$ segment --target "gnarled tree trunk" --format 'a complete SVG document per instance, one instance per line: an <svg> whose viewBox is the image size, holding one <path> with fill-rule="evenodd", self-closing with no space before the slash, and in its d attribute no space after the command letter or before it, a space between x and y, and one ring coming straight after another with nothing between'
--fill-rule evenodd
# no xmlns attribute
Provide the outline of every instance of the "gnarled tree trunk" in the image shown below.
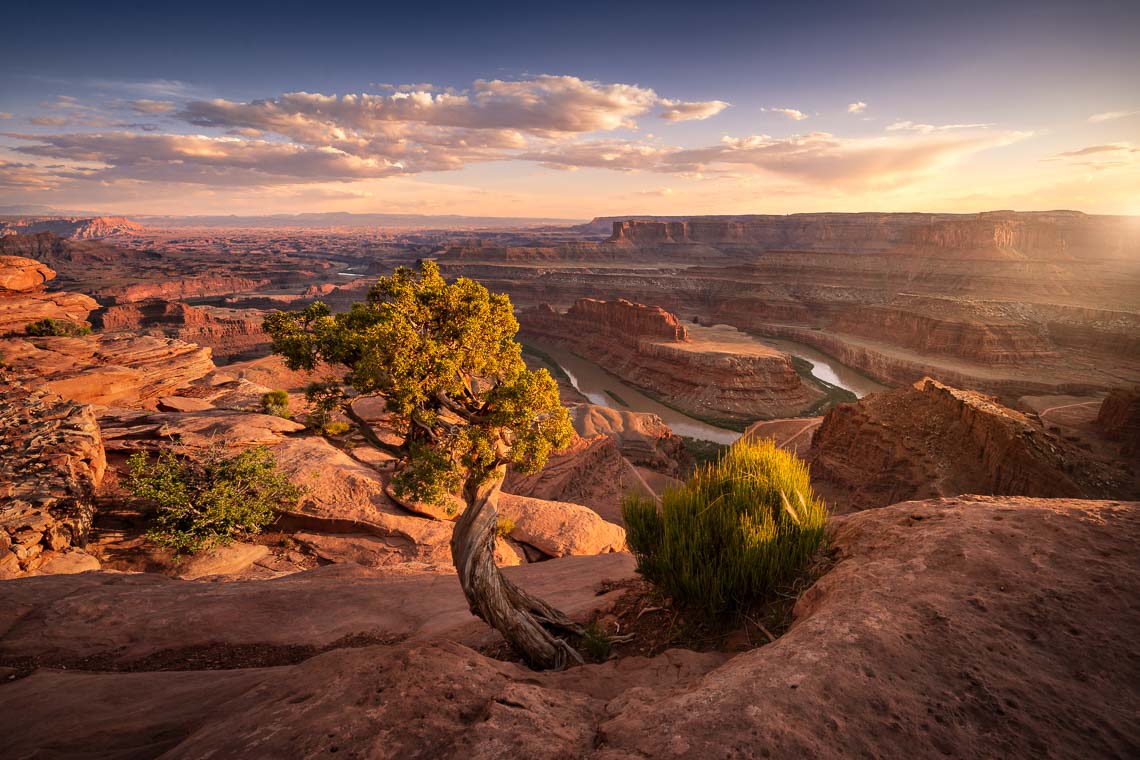
<svg viewBox="0 0 1140 760"><path fill-rule="evenodd" d="M469 481L464 490L466 510L455 523L450 545L460 582L472 612L500 632L533 669L561 669L571 661L583 662L579 653L565 641L554 635L553 630L581 634L582 628L553 607L525 592L503 576L494 559L494 546L497 518L497 504L504 468L499 467L493 479L480 485Z"/></svg>

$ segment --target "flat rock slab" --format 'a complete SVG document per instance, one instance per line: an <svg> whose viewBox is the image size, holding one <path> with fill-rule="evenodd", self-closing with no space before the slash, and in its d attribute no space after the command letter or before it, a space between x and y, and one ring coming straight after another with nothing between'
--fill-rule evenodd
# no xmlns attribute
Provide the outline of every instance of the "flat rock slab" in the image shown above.
<svg viewBox="0 0 1140 760"><path fill-rule="evenodd" d="M537 673L483 656L460 643L474 637L453 577L385 579L335 566L270 582L216 584L94 573L0 583L0 667L12 655L100 653L124 663L145 652L223 637L247 666L206 672L87 673L44 669L0 687L0 731L11 756L226 757L494 758L517 757L629 760L651 758L1049 757L1053 758L1136 757L1140 748L1140 607L1140 503L981 497L901 503L837 519L832 540L838 563L802 596L792 628L776 642L736 656L671 651L653 659L631 658L554 673ZM508 571L517 580L573 612L599 603L588 588L602 576L629 577L631 558L615 554L552 561ZM246 642L304 642L324 646L353 631L409 631L405 642L360 647L344 640L337 649L267 668Z"/></svg>
<svg viewBox="0 0 1140 760"><path fill-rule="evenodd" d="M220 644L324 647L346 636L365 634L391 639L429 639L442 637L476 644L487 641L490 630L472 615L454 574L391 575L350 564L334 565L266 581L236 581L228 583L177 580L150 574L87 573L79 576L46 576L0 583L0 659L35 657L44 663L73 664L89 659L100 667L122 667L161 651ZM588 613L606 600L595 593L601 583L633 578L633 556L623 553L553 560L504 570L508 577L572 615Z"/></svg>

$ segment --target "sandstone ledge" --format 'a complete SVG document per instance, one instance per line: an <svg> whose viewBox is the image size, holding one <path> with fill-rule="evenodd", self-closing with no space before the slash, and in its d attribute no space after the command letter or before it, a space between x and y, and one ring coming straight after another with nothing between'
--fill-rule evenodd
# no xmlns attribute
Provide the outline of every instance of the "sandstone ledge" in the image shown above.
<svg viewBox="0 0 1140 760"><path fill-rule="evenodd" d="M582 757L597 760L710 757L1123 757L1140 745L1136 714L1140 706L1139 610L1123 601L1140 594L1140 503L968 497L904 503L838 519L833 541L839 562L802 596L792 628L776 642L730 658L677 651L540 675L467 649L487 629L469 615L452 576L383 579L334 566L274 581L215 584L107 574L27 579L0 585L0 662L78 663L106 671L193 645L335 645L295 665L181 672L76 672L45 667L0 689L0 721L8 750L18 756L47 748L59 754L316 757L330 754L382 758ZM628 554L556 560L507 572L518 582L578 615L606 602L593 594L596 582L629 574ZM345 634L387 635L392 643L355 648Z"/></svg>

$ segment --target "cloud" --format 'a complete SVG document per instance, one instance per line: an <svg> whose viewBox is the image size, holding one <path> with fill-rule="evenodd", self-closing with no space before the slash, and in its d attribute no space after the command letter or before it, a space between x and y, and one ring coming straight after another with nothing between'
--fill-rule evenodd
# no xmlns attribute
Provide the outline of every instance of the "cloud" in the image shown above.
<svg viewBox="0 0 1140 760"><path fill-rule="evenodd" d="M29 120L31 124L39 126L62 126L68 124L70 120L64 117L34 117Z"/></svg>
<svg viewBox="0 0 1140 760"><path fill-rule="evenodd" d="M851 103L847 106L847 112L854 114L863 113L867 107L867 103L860 101Z"/></svg>
<svg viewBox="0 0 1140 760"><path fill-rule="evenodd" d="M955 130L976 129L983 129L993 126L993 124L987 123L936 125L921 123L917 123L909 121L897 121L885 127L889 131L898 131L902 130L918 132L924 134L930 134L936 132Z"/></svg>
<svg viewBox="0 0 1140 760"><path fill-rule="evenodd" d="M639 170L660 170L661 162L670 150L647 144L615 140L611 141L590 141L571 144L545 150L525 152L516 157L522 160L535 161L549 168L568 170L583 168L601 168L624 171Z"/></svg>
<svg viewBox="0 0 1140 760"><path fill-rule="evenodd" d="M139 99L128 102L128 106L134 111L143 114L162 114L171 112L177 109L177 105L171 101L144 99Z"/></svg>
<svg viewBox="0 0 1140 760"><path fill-rule="evenodd" d="M0 159L0 188L19 190L49 190L59 185L59 179L50 172L46 172L35 164L10 162Z"/></svg>
<svg viewBox="0 0 1140 760"><path fill-rule="evenodd" d="M286 143L193 135L162 135L116 132L93 134L38 135L9 133L5 136L36 142L13 149L23 154L96 165L92 167L73 167L70 172L60 172L59 177L104 181L123 179L221 185L266 185L298 182L337 181L391 176L405 172L397 162L351 155L333 148L310 148Z"/></svg>
<svg viewBox="0 0 1140 760"><path fill-rule="evenodd" d="M461 169L474 163L521 160L560 170L593 169L726 178L766 174L782 176L805 186L846 188L897 186L981 150L1022 138L1023 133L997 132L980 125L932 125L898 122L881 138L846 138L821 131L779 139L763 135L723 138L721 142L695 147L669 146L650 136L631 140L621 132L636 127L638 118L651 115L670 122L707 119L730 106L722 100L684 101L661 97L654 90L633 84L599 82L568 76L537 76L516 81L478 80L466 91L398 85L383 93L331 95L295 91L264 100L176 100L145 97L117 101L117 109L168 116L200 134L161 133L151 124L132 124L119 113L113 121L99 121L98 114L72 99L56 100L52 107L67 109L57 116L87 129L58 130L57 134L5 133L19 143L12 155L48 159L66 166L47 171L60 181L87 183L178 183L203 187L273 187L351 182ZM798 121L808 117L794 108L764 109ZM52 120L39 126L62 126Z"/></svg>
<svg viewBox="0 0 1140 760"><path fill-rule="evenodd" d="M794 108L779 108L773 107L771 108L761 108L761 111L766 112L778 113L794 121L799 121L807 119L808 115Z"/></svg>
<svg viewBox="0 0 1140 760"><path fill-rule="evenodd" d="M1140 110L1135 110L1131 111L1117 111L1100 113L1089 116L1088 121L1092 123L1100 123L1129 117L1140 113Z"/></svg>
<svg viewBox="0 0 1140 760"><path fill-rule="evenodd" d="M653 90L634 85L596 82L569 76L540 76L523 81L477 80L469 91L460 94L398 90L388 95L352 94L341 96L301 92L287 93L274 99L245 102L217 100L189 102L180 115L194 125L212 127L248 127L290 135L311 133L314 129L368 132L383 131L386 124L403 123L436 127L488 130L515 130L530 133L578 133L613 130L634 125L633 120L662 102Z"/></svg>
<svg viewBox="0 0 1140 760"><path fill-rule="evenodd" d="M1129 144L1104 144L1091 146L1071 151L1063 152L1056 155L1057 158L1080 157L1098 153L1117 152L1121 152L1140 153L1140 148L1136 148Z"/></svg>
<svg viewBox="0 0 1140 760"><path fill-rule="evenodd" d="M741 171L766 172L796 180L803 184L848 189L893 187L907 184L984 149L1006 145L1026 137L1030 133L978 131L931 135L923 134L874 138L842 138L823 131L781 139L767 136L725 137L719 144L697 148L680 148L616 141L600 141L581 143L525 154L519 157L554 168L569 169L584 167L635 170L697 175Z"/></svg>
<svg viewBox="0 0 1140 760"><path fill-rule="evenodd" d="M140 98L161 100L182 99L202 96L201 90L197 87L186 82L168 79L135 80L90 79L83 82L85 88L111 91Z"/></svg>
<svg viewBox="0 0 1140 760"><path fill-rule="evenodd" d="M659 102L663 109L659 117L669 121L703 120L720 113L731 105L727 102L718 100L707 101L687 102L663 99Z"/></svg>
<svg viewBox="0 0 1140 760"><path fill-rule="evenodd" d="M12 113L8 112L0 112L0 120L9 120L14 118Z"/></svg>

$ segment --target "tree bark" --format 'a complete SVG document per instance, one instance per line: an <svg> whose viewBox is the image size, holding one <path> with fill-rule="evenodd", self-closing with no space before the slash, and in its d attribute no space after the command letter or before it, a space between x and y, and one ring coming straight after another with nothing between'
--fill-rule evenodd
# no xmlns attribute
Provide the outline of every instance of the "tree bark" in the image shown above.
<svg viewBox="0 0 1140 760"><path fill-rule="evenodd" d="M563 669L570 661L583 662L581 655L564 640L555 636L553 630L581 634L582 627L551 606L521 589L503 576L494 559L494 546L497 517L496 507L504 474L499 467L491 481L478 485L470 480L464 488L466 510L455 524L450 546L460 582L472 612L500 632L531 668L539 669Z"/></svg>

